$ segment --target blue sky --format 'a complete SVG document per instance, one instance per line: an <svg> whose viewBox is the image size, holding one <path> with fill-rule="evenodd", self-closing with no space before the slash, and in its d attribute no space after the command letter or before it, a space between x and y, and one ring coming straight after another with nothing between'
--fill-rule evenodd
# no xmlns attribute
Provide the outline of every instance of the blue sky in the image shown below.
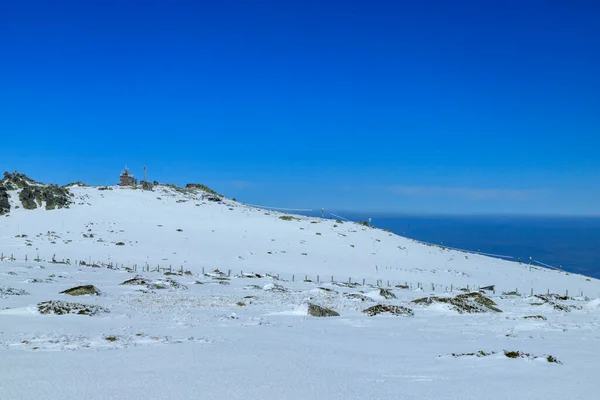
<svg viewBox="0 0 600 400"><path fill-rule="evenodd" d="M390 213L600 214L600 5L593 1L406 1L334 2L320 1L260 2L142 1L28 1L3 3L0 8L0 169L22 171L39 180L61 183L80 180L93 184L114 184L125 163L139 176L145 164L152 180L175 183L202 182L240 200L260 205Z"/></svg>

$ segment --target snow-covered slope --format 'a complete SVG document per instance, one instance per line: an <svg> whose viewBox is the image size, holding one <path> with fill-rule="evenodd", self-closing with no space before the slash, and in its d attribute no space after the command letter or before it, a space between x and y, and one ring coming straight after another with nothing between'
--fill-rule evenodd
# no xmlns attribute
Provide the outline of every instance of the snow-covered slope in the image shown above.
<svg viewBox="0 0 600 400"><path fill-rule="evenodd" d="M579 275L567 274L517 263L425 245L387 232L353 223L296 216L289 220L283 214L250 207L225 199L221 202L202 200L203 191L184 193L165 186L156 187L154 191L135 190L130 188L112 187L108 190L77 186L70 188L74 196L70 208L48 211L42 208L33 210L17 209L18 196L12 196L13 210L8 217L0 218L0 252L21 260L34 258L92 262L142 266L184 268L196 273L213 269L278 274L285 278L298 277L325 280L340 280L375 283L379 280L396 284L422 285L427 289L434 285L437 291L452 287L471 287L494 285L501 291L548 291L562 293L598 295L600 288L599 282Z"/></svg>
<svg viewBox="0 0 600 400"><path fill-rule="evenodd" d="M369 399L392 398L421 399L519 398L538 399L594 399L600 387L596 379L600 346L600 282L594 279L426 245L360 224L287 215L253 208L203 192L156 185L153 192L120 187L102 188L72 186L69 208L24 210L17 190L10 190L10 213L0 218L0 387L0 399L63 399L67 398L188 399L204 398L263 399ZM72 296L61 292L80 285L94 285L100 295ZM316 318L315 313L331 310L340 314L336 317ZM495 285L495 291L472 292L479 286Z"/></svg>

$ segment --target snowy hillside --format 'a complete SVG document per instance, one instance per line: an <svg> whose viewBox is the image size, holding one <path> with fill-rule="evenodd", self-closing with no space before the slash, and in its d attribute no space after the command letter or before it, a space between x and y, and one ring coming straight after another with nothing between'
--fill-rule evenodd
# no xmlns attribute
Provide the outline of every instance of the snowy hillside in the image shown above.
<svg viewBox="0 0 600 400"><path fill-rule="evenodd" d="M8 206L0 224L0 399L114 398L147 399L237 398L242 399L347 399L351 398L462 399L468 398L593 399L599 387L596 376L600 346L600 281L590 278L427 245L357 223L303 217L253 208L196 188L186 189L156 184L151 192L133 188L72 186L52 189L51 197L45 185L29 182L40 189L22 197L23 187L14 184L4 192ZM23 198L36 202L26 209ZM493 290L477 290L493 284Z"/></svg>
<svg viewBox="0 0 600 400"><path fill-rule="evenodd" d="M139 269L148 266L152 269L159 267L184 268L195 273L216 269L223 271L269 273L287 278L308 276L312 279L335 280L375 283L420 285L429 290L433 284L437 291L452 287L474 287L494 285L501 291L548 291L562 293L598 295L600 290L599 282L579 275L572 275L517 263L425 245L387 232L353 223L288 215L246 206L229 200L209 201L217 197L200 190L187 190L158 185L151 191L117 187L104 188L71 186L72 202L69 207L49 211L41 207L31 210L21 208L17 191L9 198L13 209L8 216L0 219L0 251L19 260L40 258L44 260L65 260L116 264Z"/></svg>

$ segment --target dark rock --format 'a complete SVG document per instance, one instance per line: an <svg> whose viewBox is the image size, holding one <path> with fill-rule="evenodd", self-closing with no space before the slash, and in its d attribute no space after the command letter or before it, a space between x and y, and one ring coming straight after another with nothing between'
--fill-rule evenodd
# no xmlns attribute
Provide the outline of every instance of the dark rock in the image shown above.
<svg viewBox="0 0 600 400"><path fill-rule="evenodd" d="M22 174L17 173L11 174L5 173L5 177L2 182L7 186L9 185L14 188L20 188L22 189L19 195L23 208L30 210L41 207L45 201L45 209L50 210L68 207L71 203L71 194L68 187L60 187L57 185L44 185L34 181Z"/></svg>
<svg viewBox="0 0 600 400"><path fill-rule="evenodd" d="M35 200L37 196L37 198L41 198L41 193L39 188L26 186L21 191L19 195L23 208L30 210L32 209L36 209L38 205Z"/></svg>
<svg viewBox="0 0 600 400"><path fill-rule="evenodd" d="M340 314L333 310L323 307L310 303L308 305L308 314L315 317L329 317L340 316L338 315Z"/></svg>
<svg viewBox="0 0 600 400"><path fill-rule="evenodd" d="M152 191L153 189L153 184L147 181L142 181L140 182L141 184L142 190Z"/></svg>
<svg viewBox="0 0 600 400"><path fill-rule="evenodd" d="M0 186L0 216L6 214L10 213L11 206L9 200L9 196L7 188L4 186Z"/></svg>
<svg viewBox="0 0 600 400"><path fill-rule="evenodd" d="M10 173L5 171L2 183L10 188L8 190L14 190L18 188L22 188L30 185L34 185L39 183L23 174L18 172Z"/></svg>
<svg viewBox="0 0 600 400"><path fill-rule="evenodd" d="M68 207L71 203L70 197L73 196L67 188L63 188L56 185L48 185L42 189L42 197L46 204L46 210L52 210L56 208L63 208Z"/></svg>
<svg viewBox="0 0 600 400"><path fill-rule="evenodd" d="M203 195L203 200L205 200L213 202L221 202L222 200L222 198L217 195L211 194L205 194L207 195Z"/></svg>
<svg viewBox="0 0 600 400"><path fill-rule="evenodd" d="M7 191L13 190L22 189L19 195L23 208L28 209L34 209L42 206L44 201L46 204L46 209L51 210L57 208L63 208L68 207L71 203L71 194L68 187L75 184L72 184L61 187L57 185L45 185L35 181L23 174L16 172L12 173L4 172L4 178L0 182L0 186L6 188ZM3 197L0 193L0 203L3 203L2 198Z"/></svg>

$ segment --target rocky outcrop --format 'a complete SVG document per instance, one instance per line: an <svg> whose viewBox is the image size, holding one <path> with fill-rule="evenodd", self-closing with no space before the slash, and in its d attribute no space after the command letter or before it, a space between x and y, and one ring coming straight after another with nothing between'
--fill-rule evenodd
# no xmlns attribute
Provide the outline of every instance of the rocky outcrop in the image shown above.
<svg viewBox="0 0 600 400"><path fill-rule="evenodd" d="M38 208L38 202L41 207L41 193L40 188L36 187L25 186L21 191L19 195L20 200L24 209L30 210ZM38 201L36 203L36 198Z"/></svg>
<svg viewBox="0 0 600 400"><path fill-rule="evenodd" d="M51 210L57 208L67 208L71 203L71 194L68 189L60 187L56 185L50 185L42 188L42 197L46 204L46 209Z"/></svg>
<svg viewBox="0 0 600 400"><path fill-rule="evenodd" d="M11 206L9 200L9 195L6 187L4 186L0 186L0 216L6 214L10 213Z"/></svg>
<svg viewBox="0 0 600 400"><path fill-rule="evenodd" d="M23 174L17 172L11 173L5 172L2 181L0 181L0 187L7 189L3 191L0 188L0 216L6 207L6 201L2 200L8 196L3 194L9 191L15 191L20 189L19 198L24 209L31 210L45 205L46 210L52 210L58 208L67 208L72 202L71 200L72 194L67 186L61 187L57 185L45 185L35 181Z"/></svg>
<svg viewBox="0 0 600 400"><path fill-rule="evenodd" d="M4 186L6 186L8 190L14 190L28 186L37 184L39 183L23 174L18 172L10 173L5 171L2 182Z"/></svg>

